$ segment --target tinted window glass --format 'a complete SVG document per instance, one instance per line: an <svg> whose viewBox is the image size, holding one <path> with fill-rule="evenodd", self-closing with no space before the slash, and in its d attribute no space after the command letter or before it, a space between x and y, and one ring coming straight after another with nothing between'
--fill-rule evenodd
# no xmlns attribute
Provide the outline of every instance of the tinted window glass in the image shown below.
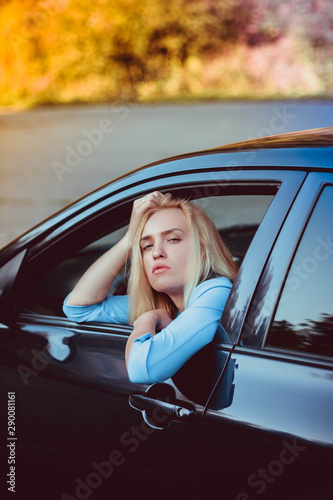
<svg viewBox="0 0 333 500"><path fill-rule="evenodd" d="M313 212L302 238L291 267L283 291L268 340L267 345L325 355L333 356L333 202L333 187L329 186L324 189Z"/></svg>
<svg viewBox="0 0 333 500"><path fill-rule="evenodd" d="M228 247L238 265L240 265L256 231L275 195L247 195L236 195L208 197L194 201L202 207L214 222L223 240Z"/></svg>

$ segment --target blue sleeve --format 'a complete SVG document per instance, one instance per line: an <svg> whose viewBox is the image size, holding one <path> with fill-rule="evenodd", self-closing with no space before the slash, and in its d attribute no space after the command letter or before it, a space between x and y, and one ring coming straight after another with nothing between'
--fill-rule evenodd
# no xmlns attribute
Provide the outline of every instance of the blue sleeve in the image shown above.
<svg viewBox="0 0 333 500"><path fill-rule="evenodd" d="M135 383L154 383L161 382L174 375L188 359L203 347L213 340L216 331L232 285L228 279L222 277L205 281L196 287L191 297L188 307L164 329L153 336L149 333L137 338L134 342L129 356L128 371L130 380Z"/></svg>
<svg viewBox="0 0 333 500"><path fill-rule="evenodd" d="M95 304L81 306L77 305L70 305L66 304L68 296L66 298L63 305L63 311L66 316L73 321L80 323L81 322L92 322L92 321L113 323L120 324L129 324L129 300L127 295L116 295L118 296L108 295L103 301Z"/></svg>

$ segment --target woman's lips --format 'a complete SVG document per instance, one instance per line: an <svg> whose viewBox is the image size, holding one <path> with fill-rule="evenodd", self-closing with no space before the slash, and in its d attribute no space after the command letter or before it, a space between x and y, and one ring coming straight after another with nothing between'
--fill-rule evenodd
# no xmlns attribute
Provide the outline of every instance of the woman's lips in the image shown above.
<svg viewBox="0 0 333 500"><path fill-rule="evenodd" d="M155 265L152 270L152 274L159 274L163 273L171 268L167 267L169 266L164 265L160 264L162 265Z"/></svg>

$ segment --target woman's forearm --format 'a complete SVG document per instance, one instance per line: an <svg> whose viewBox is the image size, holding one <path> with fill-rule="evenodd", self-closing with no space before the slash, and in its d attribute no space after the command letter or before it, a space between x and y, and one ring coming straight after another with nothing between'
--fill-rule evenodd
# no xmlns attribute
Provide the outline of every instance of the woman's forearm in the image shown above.
<svg viewBox="0 0 333 500"><path fill-rule="evenodd" d="M124 236L118 243L104 254L93 264L89 268L80 279L74 288L67 300L67 305L88 305L97 303L103 300L108 294L112 284L115 278L125 263L130 251L130 245L128 237Z"/></svg>
<svg viewBox="0 0 333 500"><path fill-rule="evenodd" d="M157 206L158 202L163 195L157 191L143 198L134 201L129 226L126 234L118 243L102 256L86 271L72 291L66 302L69 305L88 305L97 303L102 301L108 294L114 279L125 263L130 253L133 241L141 221L144 214L148 210Z"/></svg>

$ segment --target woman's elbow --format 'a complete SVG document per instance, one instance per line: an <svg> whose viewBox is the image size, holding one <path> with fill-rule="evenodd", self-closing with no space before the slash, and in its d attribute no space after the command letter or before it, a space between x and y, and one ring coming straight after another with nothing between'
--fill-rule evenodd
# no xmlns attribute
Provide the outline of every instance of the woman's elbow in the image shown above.
<svg viewBox="0 0 333 500"><path fill-rule="evenodd" d="M71 310L67 306L67 304L64 304L63 307L63 312L66 317L71 321L75 322L76 323L80 323L84 322L84 318L80 317L79 317Z"/></svg>
<svg viewBox="0 0 333 500"><path fill-rule="evenodd" d="M136 340L133 344L129 353L127 364L128 377L132 383L150 384L154 382L149 375L148 366L149 342L143 342Z"/></svg>
<svg viewBox="0 0 333 500"><path fill-rule="evenodd" d="M134 365L133 363L129 362L127 368L129 380L133 383L142 384L151 384L152 382L146 373L139 367Z"/></svg>

